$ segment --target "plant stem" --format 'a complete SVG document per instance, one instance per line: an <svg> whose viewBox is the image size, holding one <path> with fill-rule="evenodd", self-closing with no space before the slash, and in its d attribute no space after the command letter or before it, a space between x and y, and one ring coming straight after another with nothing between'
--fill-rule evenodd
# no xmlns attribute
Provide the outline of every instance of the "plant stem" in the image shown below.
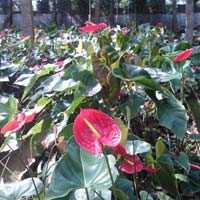
<svg viewBox="0 0 200 200"><path fill-rule="evenodd" d="M36 193L36 194L38 198L38 200L41 200L39 194L38 190L33 177L33 172L31 168L30 168L28 163L28 159L26 155L26 153L23 154L27 162L27 166L22 159L21 160L21 156L20 158L16 153L16 156L22 163L25 167L29 173L33 183ZM8 144L7 143L8 147L12 150L10 151L14 151L10 145Z"/></svg>
<svg viewBox="0 0 200 200"><path fill-rule="evenodd" d="M109 162L108 157L104 149L103 144L102 146L103 152L106 162L107 166L111 181L112 185L112 190L114 197L115 200L117 200L117 196L115 191L114 190L114 181L111 170Z"/></svg>
<svg viewBox="0 0 200 200"><path fill-rule="evenodd" d="M139 195L137 185L136 175L137 174L133 173L133 185L136 197L136 200L139 200ZM136 171L136 167L135 158L133 159L134 167L134 171ZM133 153L134 151L134 140L133 142Z"/></svg>
<svg viewBox="0 0 200 200"><path fill-rule="evenodd" d="M43 194L44 192L44 197L45 199L46 192L45 187L46 189L46 179L48 171L49 165L50 160L55 146L57 145L55 144L54 144L51 149L49 155L46 166L44 178L44 187Z"/></svg>
<svg viewBox="0 0 200 200"><path fill-rule="evenodd" d="M133 185L135 190L136 200L140 200L139 199L138 195L139 197L138 193L139 194L138 192L136 179L136 175L134 173L133 175Z"/></svg>
<svg viewBox="0 0 200 200"><path fill-rule="evenodd" d="M183 104L184 100L184 70L182 65L181 72L182 76L181 83L180 92L181 90L181 101Z"/></svg>
<svg viewBox="0 0 200 200"><path fill-rule="evenodd" d="M97 191L94 191L95 195L96 193L97 195L100 199L105 200Z"/></svg>
<svg viewBox="0 0 200 200"><path fill-rule="evenodd" d="M87 186L85 189L87 200L89 200L89 194Z"/></svg>

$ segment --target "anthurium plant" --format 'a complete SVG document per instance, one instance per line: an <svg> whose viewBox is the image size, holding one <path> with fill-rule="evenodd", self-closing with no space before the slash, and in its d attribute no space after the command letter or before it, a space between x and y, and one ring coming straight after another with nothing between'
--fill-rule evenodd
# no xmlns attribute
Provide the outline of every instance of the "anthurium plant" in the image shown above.
<svg viewBox="0 0 200 200"><path fill-rule="evenodd" d="M95 24L87 21L83 27L71 27L67 29L58 29L53 26L35 29L35 45L30 49L30 38L22 35L19 31L9 29L0 31L1 56L0 65L0 154L1 158L0 163L1 168L0 199L14 200L22 198L54 200L99 200L170 199L198 198L200 194L200 150L199 93L200 65L199 61L200 51L198 42L195 38L193 46L169 32L160 22L155 26L148 24L137 25L133 23L126 27L110 27L105 23ZM8 161L14 153L15 161ZM14 162L21 162L20 170Z"/></svg>

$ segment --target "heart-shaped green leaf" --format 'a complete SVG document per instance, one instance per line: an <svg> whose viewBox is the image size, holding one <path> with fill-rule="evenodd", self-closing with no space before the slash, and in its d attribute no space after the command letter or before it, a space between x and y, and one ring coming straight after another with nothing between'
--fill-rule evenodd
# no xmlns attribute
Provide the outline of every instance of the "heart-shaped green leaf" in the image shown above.
<svg viewBox="0 0 200 200"><path fill-rule="evenodd" d="M105 158L103 154L98 155L94 155L89 153L82 149L78 146L73 138L68 142L68 151L61 159L58 163L53 173L51 182L50 187L47 194L47 200L57 199L63 197L67 196L69 193L78 189L91 188L94 190L103 190L107 189L111 187L111 181L108 170ZM108 155L108 158L114 181L116 180L118 173L117 169L114 167L116 160L113 155Z"/></svg>
<svg viewBox="0 0 200 200"><path fill-rule="evenodd" d="M39 193L42 191L43 185L42 181L40 179L36 178L30 178L17 182L2 184L0 184L0 199L5 200L11 200L22 199L22 197L30 197L34 195L37 195L37 191ZM36 192L35 188L36 186L37 190ZM34 179L34 183L33 181Z"/></svg>

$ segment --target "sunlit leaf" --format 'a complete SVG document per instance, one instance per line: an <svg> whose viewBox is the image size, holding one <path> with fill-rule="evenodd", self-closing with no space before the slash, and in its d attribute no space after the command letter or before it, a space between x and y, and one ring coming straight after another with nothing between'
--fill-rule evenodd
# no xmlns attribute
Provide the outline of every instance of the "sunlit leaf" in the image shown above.
<svg viewBox="0 0 200 200"><path fill-rule="evenodd" d="M67 153L61 158L56 167L53 174L51 181L49 190L48 190L46 199L51 200L61 198L67 196L69 193L78 189L91 188L99 191L107 189L111 187L111 182L109 174L106 163L105 158L102 154L98 155L94 155L85 151L81 148L75 143L73 138L68 145ZM116 180L118 174L117 170L114 166L116 161L112 155L108 155L109 164L111 168L114 181Z"/></svg>
<svg viewBox="0 0 200 200"><path fill-rule="evenodd" d="M25 139L32 135L35 135L40 133L44 131L47 131L51 126L51 118L47 118L42 120L36 124L30 129L26 135L23 135L23 139Z"/></svg>
<svg viewBox="0 0 200 200"><path fill-rule="evenodd" d="M20 199L23 197L30 197L34 195L37 195L37 192L39 193L42 191L43 185L42 181L40 179L36 178L30 178L17 182L2 184L0 184L0 199L5 200L13 200ZM36 192L35 186L37 189L37 191Z"/></svg>
<svg viewBox="0 0 200 200"><path fill-rule="evenodd" d="M17 107L18 101L16 98L12 97L10 97L6 103L0 103L0 128L7 122L13 118L17 111Z"/></svg>
<svg viewBox="0 0 200 200"><path fill-rule="evenodd" d="M155 147L156 151L156 158L159 159L162 154L168 153L168 150L165 144L162 140L158 140L156 143Z"/></svg>

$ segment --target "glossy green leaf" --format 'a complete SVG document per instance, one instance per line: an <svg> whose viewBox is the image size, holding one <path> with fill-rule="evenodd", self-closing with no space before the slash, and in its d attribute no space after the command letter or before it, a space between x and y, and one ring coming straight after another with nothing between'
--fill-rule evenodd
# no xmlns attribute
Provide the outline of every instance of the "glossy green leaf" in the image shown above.
<svg viewBox="0 0 200 200"><path fill-rule="evenodd" d="M181 78L181 74L178 72L174 72L168 71L170 72L165 72L158 68L145 68L145 69L155 81L160 82L167 82L174 79L179 79Z"/></svg>
<svg viewBox="0 0 200 200"><path fill-rule="evenodd" d="M48 200L61 198L67 196L69 193L78 189L91 188L98 191L107 189L111 187L111 182L106 163L104 155L100 154L98 155L94 155L87 152L80 148L76 143L74 139L71 139L68 145L67 153L61 158L56 167L53 173L51 182L46 198ZM108 155L108 158L112 173L114 181L116 180L118 173L117 169L114 166L116 161L113 155Z"/></svg>
<svg viewBox="0 0 200 200"><path fill-rule="evenodd" d="M183 152L180 152L180 154L175 156L175 159L178 164L188 173L190 169L189 160L189 158L187 154Z"/></svg>
<svg viewBox="0 0 200 200"><path fill-rule="evenodd" d="M69 124L63 128L59 133L59 137L62 136L64 136L65 140L68 140L72 135L73 137L73 124Z"/></svg>
<svg viewBox="0 0 200 200"><path fill-rule="evenodd" d="M111 200L112 196L111 198L112 195L110 190L95 191L90 188L88 191L89 196L89 200L100 200L104 199L107 200ZM62 199L63 198L59 198L59 200L81 200L79 199L84 200L88 200L87 198L85 189L78 189L73 192L72 192L68 195ZM97 194L98 192L98 196Z"/></svg>
<svg viewBox="0 0 200 200"><path fill-rule="evenodd" d="M191 139L195 140L200 141L200 134L192 134L191 137Z"/></svg>
<svg viewBox="0 0 200 200"><path fill-rule="evenodd" d="M165 127L169 129L176 135L178 139L182 140L186 132L187 122L187 117L185 108L182 103L175 98L168 90L163 88L163 92L162 95L163 99L162 100L158 100L154 92L148 90L147 93L154 101L156 103L157 109L157 114L160 124Z"/></svg>
<svg viewBox="0 0 200 200"><path fill-rule="evenodd" d="M200 46L197 46L193 47L193 50L191 55L190 58L192 62L195 66L200 66L200 58L199 60L200 54Z"/></svg>
<svg viewBox="0 0 200 200"><path fill-rule="evenodd" d="M0 103L0 128L7 122L13 118L17 111L17 107L18 101L17 99L11 96L6 103Z"/></svg>
<svg viewBox="0 0 200 200"><path fill-rule="evenodd" d="M20 199L23 197L30 197L34 195L37 195L35 188L36 187L39 194L41 192L43 188L43 184L41 180L37 178L33 178L33 180L30 178L17 182L2 184L1 182L0 187L0 199L5 200L13 200ZM34 179L34 184L33 182Z"/></svg>
<svg viewBox="0 0 200 200"><path fill-rule="evenodd" d="M52 100L53 99L43 96L45 97L40 98L37 103L36 109L37 113L39 112L47 106Z"/></svg>
<svg viewBox="0 0 200 200"><path fill-rule="evenodd" d="M81 95L80 93L76 91L74 94L74 99L70 106L65 110L65 112L68 116L69 117L76 109L86 97Z"/></svg>
<svg viewBox="0 0 200 200"><path fill-rule="evenodd" d="M172 50L173 52L178 51L183 51L192 47L191 44L187 43L189 42L183 41L179 41L178 43L174 43L173 46Z"/></svg>
<svg viewBox="0 0 200 200"><path fill-rule="evenodd" d="M187 125L186 111L184 107L181 103L181 102L176 99L170 92L166 92L164 97L164 101L159 101L161 102L156 103L157 109L157 113L160 124L170 129L176 135L178 139L182 140L185 134Z"/></svg>
<svg viewBox="0 0 200 200"><path fill-rule="evenodd" d="M25 100L24 99L28 94L31 90L37 81L39 77L39 75L34 75L30 80L30 81L26 87L25 89L21 100Z"/></svg>
<svg viewBox="0 0 200 200"><path fill-rule="evenodd" d="M159 159L162 154L168 153L168 150L165 144L162 140L158 140L156 143L155 147L156 151L156 158Z"/></svg>
<svg viewBox="0 0 200 200"><path fill-rule="evenodd" d="M123 34L119 32L117 35L117 39L116 42L121 51L126 50L128 47L128 36L125 34Z"/></svg>
<svg viewBox="0 0 200 200"><path fill-rule="evenodd" d="M126 145L126 150L128 154L133 155L145 153L151 151L151 145L148 143L144 141L136 140L135 139L132 143L132 141L128 141Z"/></svg>
<svg viewBox="0 0 200 200"><path fill-rule="evenodd" d="M157 158L157 163L160 169L158 172L152 174L152 175L155 179L158 184L169 192L169 194L175 195L179 195L177 182L174 171L173 163L171 159L169 154L162 154L159 158L158 160Z"/></svg>
<svg viewBox="0 0 200 200"><path fill-rule="evenodd" d="M175 174L176 179L181 181L184 182L188 182L189 181L187 176L182 174Z"/></svg>
<svg viewBox="0 0 200 200"><path fill-rule="evenodd" d="M128 199L129 200L134 200L135 198L133 185L132 181L129 180L123 177L121 177L119 176L116 181L115 184L115 186L114 187L119 189L121 190L127 195Z"/></svg>
<svg viewBox="0 0 200 200"><path fill-rule="evenodd" d="M127 108L127 105L130 109L131 117L132 120L135 116L136 117L137 114L140 110L140 106L144 104L145 102L145 94L141 93L137 91L134 95L135 96L131 96L120 105L122 111L125 117L127 114L126 106Z"/></svg>
<svg viewBox="0 0 200 200"><path fill-rule="evenodd" d="M33 74L23 74L13 83L17 85L26 87L30 82L31 78L35 75Z"/></svg>
<svg viewBox="0 0 200 200"><path fill-rule="evenodd" d="M151 78L147 71L146 71L142 68L141 67L128 64L122 64L122 68L116 68L112 70L113 75L125 81L133 81L142 85L143 85L148 88L155 90L162 91L162 89L160 85L152 79Z"/></svg>
<svg viewBox="0 0 200 200"><path fill-rule="evenodd" d="M142 190L141 192L140 190L140 199L143 200L153 200L152 196L146 191Z"/></svg>
<svg viewBox="0 0 200 200"><path fill-rule="evenodd" d="M51 118L47 118L42 120L36 124L30 129L26 135L23 135L23 139L26 139L30 136L38 134L44 131L47 131L51 126L51 122L52 122Z"/></svg>
<svg viewBox="0 0 200 200"><path fill-rule="evenodd" d="M81 81L81 84L79 86L79 91L82 96L86 96L90 97L96 94L101 90L101 86L100 84L89 71L83 70L85 71L77 71L72 73L72 78L76 81L78 82Z"/></svg>
<svg viewBox="0 0 200 200"><path fill-rule="evenodd" d="M114 188L114 190L118 198L118 199L123 200L129 200L126 194L126 192L125 194L122 190Z"/></svg>
<svg viewBox="0 0 200 200"><path fill-rule="evenodd" d="M157 196L158 200L173 200L171 197L166 194L162 192L157 192Z"/></svg>

